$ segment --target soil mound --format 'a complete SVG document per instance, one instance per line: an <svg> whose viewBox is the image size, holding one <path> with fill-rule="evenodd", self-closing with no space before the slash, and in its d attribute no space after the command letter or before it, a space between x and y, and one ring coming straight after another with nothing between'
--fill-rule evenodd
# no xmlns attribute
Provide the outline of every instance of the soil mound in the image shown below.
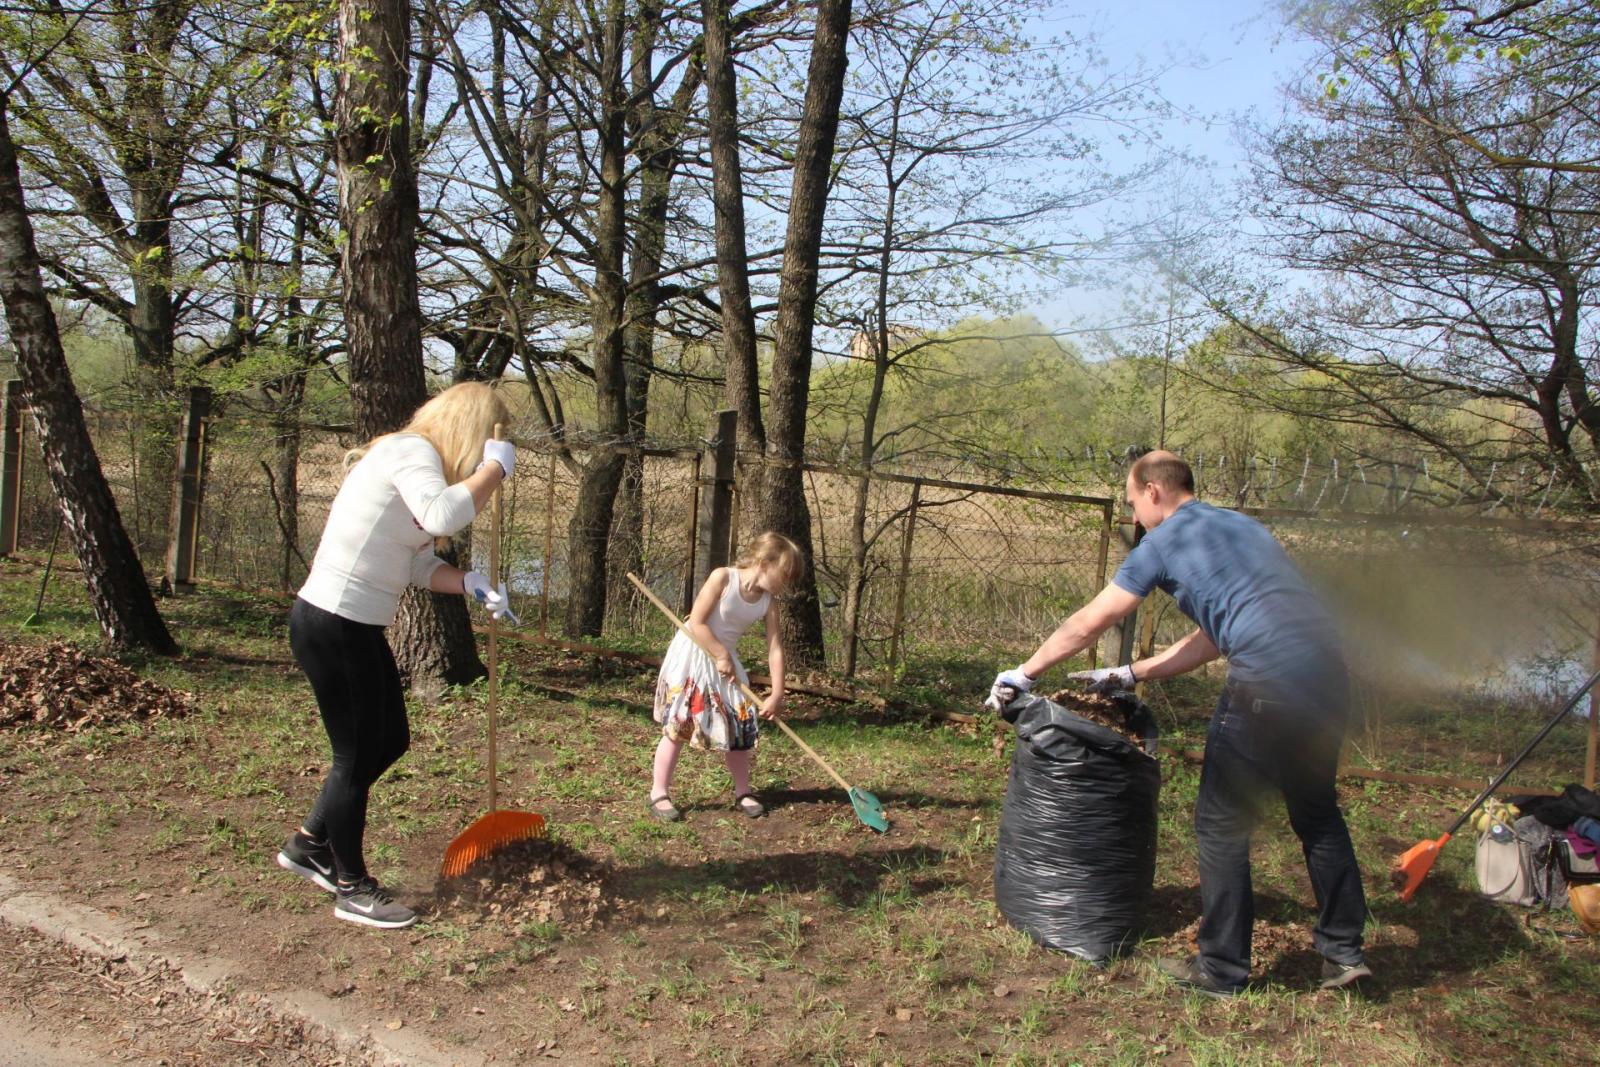
<svg viewBox="0 0 1600 1067"><path fill-rule="evenodd" d="M193 694L167 688L139 677L134 671L112 660L94 656L58 639L43 645L23 645L0 642L0 727L38 724L74 733L87 727L186 715L196 709Z"/></svg>
<svg viewBox="0 0 1600 1067"><path fill-rule="evenodd" d="M459 917L475 916L505 922L513 926L528 922L549 922L570 930L589 930L608 915L625 907L625 902L613 895L604 866L563 844L546 838L516 842L493 852L456 879L439 879L435 886L434 903L437 915Z"/></svg>

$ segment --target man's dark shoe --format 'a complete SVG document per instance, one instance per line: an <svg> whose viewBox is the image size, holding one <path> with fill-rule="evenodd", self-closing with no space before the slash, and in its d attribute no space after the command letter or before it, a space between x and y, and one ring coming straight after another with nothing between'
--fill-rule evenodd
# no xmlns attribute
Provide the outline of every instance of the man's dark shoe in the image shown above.
<svg viewBox="0 0 1600 1067"><path fill-rule="evenodd" d="M389 892L381 887L374 879L366 877L349 886L339 885L336 891L337 899L334 911L337 918L379 928L394 929L409 927L417 920L412 910L397 903Z"/></svg>
<svg viewBox="0 0 1600 1067"><path fill-rule="evenodd" d="M1320 989L1335 989L1344 988L1372 976L1372 970L1363 962L1352 964L1342 964L1325 959L1322 965Z"/></svg>
<svg viewBox="0 0 1600 1067"><path fill-rule="evenodd" d="M1158 960L1157 967L1166 976L1181 987L1217 998L1230 998L1238 995L1242 990L1219 982L1204 971L1197 956L1182 960L1166 958Z"/></svg>
<svg viewBox="0 0 1600 1067"><path fill-rule="evenodd" d="M279 866L308 880L330 892L336 892L334 856L330 846L325 842L316 842L297 830L277 854L277 862Z"/></svg>

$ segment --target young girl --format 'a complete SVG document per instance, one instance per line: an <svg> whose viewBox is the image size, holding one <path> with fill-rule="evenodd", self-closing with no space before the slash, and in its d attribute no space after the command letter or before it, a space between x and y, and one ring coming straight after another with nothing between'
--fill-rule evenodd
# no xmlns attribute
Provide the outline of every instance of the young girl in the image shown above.
<svg viewBox="0 0 1600 1067"><path fill-rule="evenodd" d="M684 743L725 751L738 809L749 818L760 818L765 809L750 791L750 772L758 731L758 718L776 719L784 699L784 660L780 639L778 597L798 576L803 562L799 547L781 534L766 532L753 539L734 566L713 571L696 597L687 625L710 655L679 630L662 661L652 715L664 729L654 757L654 780L649 802L651 812L662 821L677 821L683 816L670 797L671 780ZM761 617L765 619L772 693L757 707L740 691L739 684L749 685L748 675L736 652L739 636Z"/></svg>

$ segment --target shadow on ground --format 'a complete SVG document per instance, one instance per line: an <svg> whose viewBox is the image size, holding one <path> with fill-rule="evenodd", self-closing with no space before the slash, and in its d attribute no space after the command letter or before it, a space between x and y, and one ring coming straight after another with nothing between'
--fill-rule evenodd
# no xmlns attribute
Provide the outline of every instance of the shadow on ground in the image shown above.
<svg viewBox="0 0 1600 1067"><path fill-rule="evenodd" d="M875 895L888 875L907 876L907 889L912 898L927 895L959 883L938 869L946 857L946 852L923 845L870 853L819 851L780 854L736 860L715 859L696 863L676 864L657 861L613 871L615 882L629 898L645 901L689 896L714 886L738 892L827 893L847 907L857 907Z"/></svg>

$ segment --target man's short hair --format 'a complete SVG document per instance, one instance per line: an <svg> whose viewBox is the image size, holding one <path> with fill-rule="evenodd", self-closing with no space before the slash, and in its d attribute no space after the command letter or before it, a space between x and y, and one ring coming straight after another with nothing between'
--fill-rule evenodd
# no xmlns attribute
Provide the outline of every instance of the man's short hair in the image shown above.
<svg viewBox="0 0 1600 1067"><path fill-rule="evenodd" d="M1193 471L1187 462L1181 458L1170 454L1152 453L1137 459L1130 470L1130 477L1136 486L1153 482L1169 492L1182 492L1193 494L1195 490Z"/></svg>

